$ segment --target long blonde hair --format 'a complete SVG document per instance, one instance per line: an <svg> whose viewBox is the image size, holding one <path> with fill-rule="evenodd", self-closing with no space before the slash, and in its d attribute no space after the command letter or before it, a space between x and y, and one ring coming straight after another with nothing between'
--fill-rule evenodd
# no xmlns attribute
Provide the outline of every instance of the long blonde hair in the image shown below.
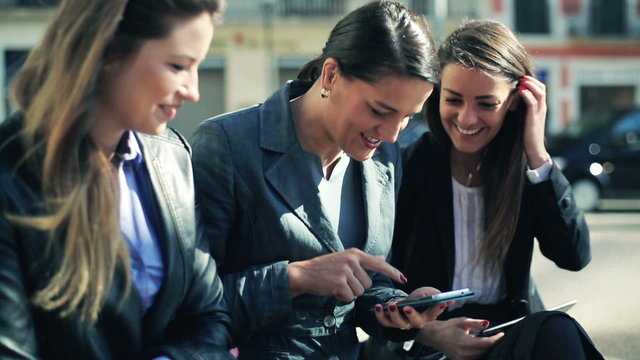
<svg viewBox="0 0 640 360"><path fill-rule="evenodd" d="M24 119L23 142L27 152L25 161L41 175L44 204L49 212L44 216L9 216L12 220L23 225L49 232L48 249L59 235L64 251L58 268L44 288L37 289L32 299L35 305L47 310L59 310L62 317L77 312L81 320L92 322L96 321L118 267L122 267L128 290L130 286L129 250L121 235L118 214L119 200L115 170L107 156L97 149L90 136L96 102L100 94L101 70L105 62L135 54L145 39L165 37L170 33L173 19L191 17L206 11L212 14L219 10L220 0L66 0L61 3L38 46L33 49L24 66L12 83L13 98ZM48 261L48 251L42 258Z"/></svg>

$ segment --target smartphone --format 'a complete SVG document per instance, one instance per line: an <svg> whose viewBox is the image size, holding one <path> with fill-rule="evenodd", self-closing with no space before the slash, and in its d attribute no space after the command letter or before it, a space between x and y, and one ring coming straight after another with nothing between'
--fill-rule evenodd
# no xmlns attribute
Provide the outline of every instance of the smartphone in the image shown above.
<svg viewBox="0 0 640 360"><path fill-rule="evenodd" d="M408 299L397 302L397 305L400 309L406 306L410 306L418 311L422 311L434 305L454 300L458 300L475 296L474 292L467 288L464 289L454 290L425 297ZM388 311L388 303L383 305L385 311Z"/></svg>

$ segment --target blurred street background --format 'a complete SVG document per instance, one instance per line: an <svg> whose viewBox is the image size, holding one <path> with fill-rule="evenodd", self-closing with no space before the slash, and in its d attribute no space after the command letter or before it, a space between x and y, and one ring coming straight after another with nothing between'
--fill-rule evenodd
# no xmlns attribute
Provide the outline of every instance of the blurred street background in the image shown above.
<svg viewBox="0 0 640 360"><path fill-rule="evenodd" d="M592 235L593 261L585 270L575 273L560 270L536 253L532 273L548 306L576 298L579 303L569 312L583 324L608 359L640 359L640 290L638 278L640 267L640 0L398 0L426 17L437 41L449 33L466 18L489 18L503 22L514 30L533 57L537 77L547 85L547 134L550 153L572 183L577 200L589 212L587 216ZM171 125L187 136L206 118L261 102L288 80L295 78L300 67L319 54L333 25L347 12L367 2L367 0L228 0L223 23L217 26L210 52L200 68L200 103L186 104ZM12 112L9 96L9 83L40 36L49 17L60 0L0 0L0 123ZM405 144L425 130L424 124L416 123L406 129L401 139Z"/></svg>
<svg viewBox="0 0 640 360"><path fill-rule="evenodd" d="M590 114L594 112L606 112L633 107L640 103L640 0L398 0L425 17L437 41L449 33L466 18L489 18L503 22L514 30L533 57L537 77L547 85L549 110L546 133L551 137L559 134L573 124L595 121ZM172 125L188 137L203 119L261 102L286 81L295 78L301 66L320 53L332 27L347 12L363 4L369 0L227 0L227 7L222 24L217 25L209 55L200 68L200 85L201 101L195 104L185 104ZM4 119L11 110L7 86L22 64L27 53L40 36L48 18L61 0L0 0L0 119Z"/></svg>
<svg viewBox="0 0 640 360"><path fill-rule="evenodd" d="M607 360L633 360L640 359L640 327L637 323L640 318L640 290L638 278L640 271L640 211L637 207L635 211L609 211L586 214L591 234L592 262L580 272L571 272L560 269L538 252L534 256L532 274L546 306L552 306L575 298L579 302L568 312L583 325Z"/></svg>

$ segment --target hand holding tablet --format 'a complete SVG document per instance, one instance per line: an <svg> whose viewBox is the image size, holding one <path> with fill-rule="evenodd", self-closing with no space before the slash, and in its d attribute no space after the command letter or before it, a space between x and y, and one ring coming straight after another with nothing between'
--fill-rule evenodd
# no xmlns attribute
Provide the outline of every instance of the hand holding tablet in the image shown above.
<svg viewBox="0 0 640 360"><path fill-rule="evenodd" d="M476 336L482 337L486 337L494 335L509 328L511 326L525 318L526 317L521 317L489 328L488 328L476 334ZM578 300L572 300L565 303L550 308L544 309L547 311L561 311L566 312L576 304Z"/></svg>

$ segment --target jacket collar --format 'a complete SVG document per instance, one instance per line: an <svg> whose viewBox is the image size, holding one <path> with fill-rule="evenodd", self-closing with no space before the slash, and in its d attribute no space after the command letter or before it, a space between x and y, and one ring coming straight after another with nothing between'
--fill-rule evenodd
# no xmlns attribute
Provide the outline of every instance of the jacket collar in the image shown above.
<svg viewBox="0 0 640 360"><path fill-rule="evenodd" d="M290 100L304 94L311 86L313 82L300 80L294 80L289 82L267 99L260 108L259 118L260 134L260 147L265 150L279 152L283 153L288 151L292 145L298 144L297 136L295 130L291 113Z"/></svg>
<svg viewBox="0 0 640 360"><path fill-rule="evenodd" d="M298 80L290 82L271 96L260 108L259 122L260 126L260 148L278 154L265 154L265 178L280 195L296 215L328 250L334 252L345 250L337 236L323 210L317 193L318 185L311 172L300 170L308 167L308 162L297 138L289 105L289 100L301 95L308 90L312 82ZM393 187L388 185L392 178L388 166L376 160L380 150L379 148L373 158L358 164L362 171L362 186L366 223L366 242L364 246L365 251L373 250L376 239L380 231L381 215L381 199L384 191L393 191Z"/></svg>

